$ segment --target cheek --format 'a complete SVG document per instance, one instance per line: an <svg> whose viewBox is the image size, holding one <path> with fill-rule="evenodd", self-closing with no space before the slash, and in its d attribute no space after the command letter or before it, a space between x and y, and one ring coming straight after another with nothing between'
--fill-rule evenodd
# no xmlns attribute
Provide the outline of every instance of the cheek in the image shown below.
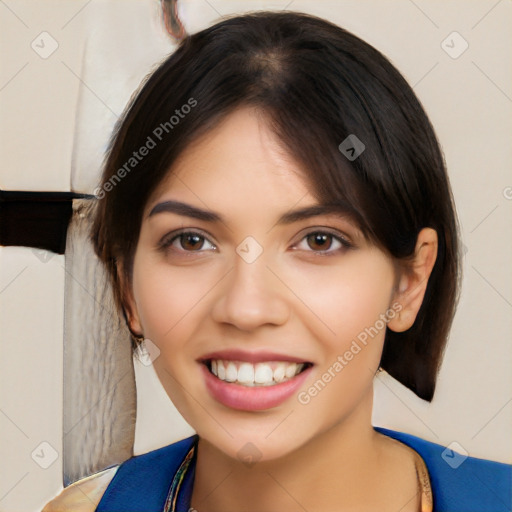
<svg viewBox="0 0 512 512"><path fill-rule="evenodd" d="M175 334L184 329L192 329L195 324L193 318L201 310L202 302L212 288L215 280L209 278L211 272L202 270L199 280L197 269L183 267L178 269L173 269L169 266L161 263L157 264L141 257L139 261L135 261L134 268L133 285L134 295L142 326L147 337L154 340L157 344L167 339L180 339Z"/></svg>
<svg viewBox="0 0 512 512"><path fill-rule="evenodd" d="M309 283L297 280L297 294L309 308L310 312L301 317L321 349L318 371L298 397L298 402L311 414L324 418L324 425L331 425L355 411L364 398L371 394L375 372L380 362L386 329L386 324L381 317L388 309L393 283L393 269L385 259L370 258L361 260L347 261L345 265L333 266L327 273L325 267L311 273Z"/></svg>
<svg viewBox="0 0 512 512"><path fill-rule="evenodd" d="M384 336L384 330L380 316L388 310L393 283L393 269L386 259L369 255L372 257L351 257L337 265L333 265L328 267L309 265L306 272L297 267L293 274L288 275L289 282L293 282L292 288L297 296L307 307L304 312L310 320L310 329L323 337L333 348L342 349L348 345L362 332L376 324Z"/></svg>

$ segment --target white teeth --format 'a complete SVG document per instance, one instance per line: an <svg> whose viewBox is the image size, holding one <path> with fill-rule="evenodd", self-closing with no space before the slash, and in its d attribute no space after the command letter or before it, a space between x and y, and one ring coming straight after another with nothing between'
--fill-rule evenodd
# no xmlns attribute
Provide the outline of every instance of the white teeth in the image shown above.
<svg viewBox="0 0 512 512"><path fill-rule="evenodd" d="M288 380L301 372L305 365L303 363L271 362L263 362L255 364L247 362L237 362L229 360L211 360L211 372L221 380L232 383L233 382L246 386L270 386Z"/></svg>
<svg viewBox="0 0 512 512"><path fill-rule="evenodd" d="M271 368L269 365L265 364L258 363L255 367L254 378L254 382L259 384L263 384L273 380L273 373Z"/></svg>
<svg viewBox="0 0 512 512"><path fill-rule="evenodd" d="M238 372L236 366L233 362L229 362L226 368L226 381L230 382L234 382L236 381L238 376Z"/></svg>
<svg viewBox="0 0 512 512"><path fill-rule="evenodd" d="M273 375L273 377L276 382L280 382L284 380L285 378L286 368L286 364L284 363L279 363L275 369Z"/></svg>
<svg viewBox="0 0 512 512"><path fill-rule="evenodd" d="M217 369L218 375L217 373L218 378L222 380L226 380L226 376L224 364L221 360L217 361Z"/></svg>
<svg viewBox="0 0 512 512"><path fill-rule="evenodd" d="M250 383L254 383L254 377L255 373L254 366L250 363L242 363L238 370L238 381L243 384Z"/></svg>
<svg viewBox="0 0 512 512"><path fill-rule="evenodd" d="M296 371L296 367L295 369L292 365L288 365L285 370L285 376L288 378L290 378L294 376Z"/></svg>

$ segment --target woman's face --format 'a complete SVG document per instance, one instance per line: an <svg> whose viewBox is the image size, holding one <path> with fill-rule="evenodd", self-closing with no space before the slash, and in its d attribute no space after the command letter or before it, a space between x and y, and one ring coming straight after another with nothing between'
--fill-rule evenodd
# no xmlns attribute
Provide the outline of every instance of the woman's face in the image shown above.
<svg viewBox="0 0 512 512"><path fill-rule="evenodd" d="M393 299L395 276L393 263L387 255L366 241L354 223L342 214L317 212L313 217L290 214L319 204L296 163L282 152L262 116L245 107L228 116L217 128L186 149L146 206L134 261L130 321L132 329L141 333L161 350L153 364L164 388L182 415L201 437L232 458L243 458L246 451L254 450L260 460L269 460L289 453L334 427L349 423L368 427L371 418L372 384L382 353L386 319L395 314Z"/></svg>

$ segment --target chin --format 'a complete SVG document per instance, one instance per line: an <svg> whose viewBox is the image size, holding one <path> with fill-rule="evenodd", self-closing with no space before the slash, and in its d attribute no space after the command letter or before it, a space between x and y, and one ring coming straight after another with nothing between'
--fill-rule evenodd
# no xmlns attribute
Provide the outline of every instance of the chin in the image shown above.
<svg viewBox="0 0 512 512"><path fill-rule="evenodd" d="M210 438L207 433L205 437L199 432L200 437L202 437L228 457L235 461L244 463L249 467L256 463L275 461L291 454L305 444L311 438L303 432L304 439L300 440L301 434L294 431L294 436L290 438L289 431L285 427L280 433L278 427L274 433L271 429L259 429L255 432L251 434L250 429L241 429L237 431L233 429L228 430L233 437L232 438L224 434L219 440L218 434ZM268 436L268 431L273 433ZM272 427L275 428L276 424Z"/></svg>

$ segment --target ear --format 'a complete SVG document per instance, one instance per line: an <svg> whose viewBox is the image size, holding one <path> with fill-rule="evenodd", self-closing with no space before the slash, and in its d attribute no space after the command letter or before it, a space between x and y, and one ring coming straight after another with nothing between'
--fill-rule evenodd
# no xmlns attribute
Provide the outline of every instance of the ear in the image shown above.
<svg viewBox="0 0 512 512"><path fill-rule="evenodd" d="M407 330L413 325L424 298L425 293L429 279L437 257L438 245L438 241L437 232L431 228L423 228L418 235L414 253L412 260L408 263L408 267L403 270L402 274L399 278L393 297L392 303L399 303L402 307L398 315L388 321L388 327L395 332L402 332Z"/></svg>
<svg viewBox="0 0 512 512"><path fill-rule="evenodd" d="M122 264L118 263L117 266L117 275L120 288L120 294L123 308L128 325L129 328L132 333L139 336L142 335L143 331L133 293L132 283L128 277L126 272L124 272Z"/></svg>

